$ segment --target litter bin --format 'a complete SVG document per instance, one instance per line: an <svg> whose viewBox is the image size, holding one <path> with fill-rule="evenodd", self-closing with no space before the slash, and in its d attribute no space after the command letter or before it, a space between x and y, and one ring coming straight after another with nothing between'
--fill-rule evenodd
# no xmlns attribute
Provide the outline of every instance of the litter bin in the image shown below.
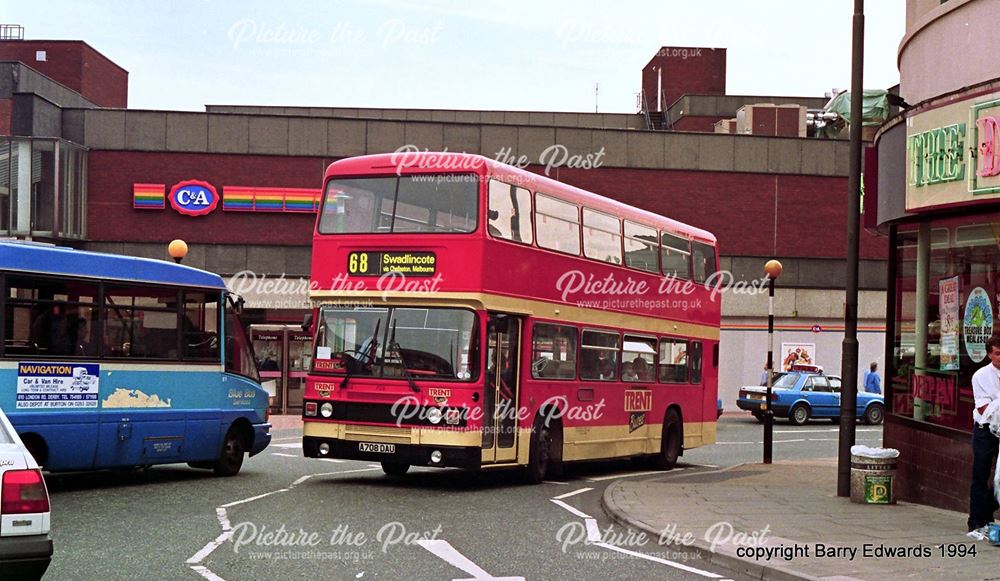
<svg viewBox="0 0 1000 581"><path fill-rule="evenodd" d="M896 449L873 448L855 445L851 450L851 479L850 494L852 502L870 504L895 504L896 500L894 483L899 453Z"/></svg>

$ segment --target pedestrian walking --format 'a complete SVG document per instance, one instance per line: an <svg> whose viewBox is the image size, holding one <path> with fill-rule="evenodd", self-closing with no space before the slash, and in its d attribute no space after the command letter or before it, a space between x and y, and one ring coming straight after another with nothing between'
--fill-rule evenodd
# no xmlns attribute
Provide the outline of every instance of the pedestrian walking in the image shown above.
<svg viewBox="0 0 1000 581"><path fill-rule="evenodd" d="M989 362L973 374L972 383L974 399L972 443L973 453L972 479L970 489L970 506L967 524L970 534L984 534L983 527L993 522L995 512L1000 506L993 491L989 486L990 474L993 461L1000 447L1000 441L984 420L983 415L989 405L995 400L1000 399L1000 335L994 335L985 343Z"/></svg>
<svg viewBox="0 0 1000 581"><path fill-rule="evenodd" d="M880 378L877 371L877 363L873 361L870 365L870 369L865 374L863 384L865 392L882 395Z"/></svg>

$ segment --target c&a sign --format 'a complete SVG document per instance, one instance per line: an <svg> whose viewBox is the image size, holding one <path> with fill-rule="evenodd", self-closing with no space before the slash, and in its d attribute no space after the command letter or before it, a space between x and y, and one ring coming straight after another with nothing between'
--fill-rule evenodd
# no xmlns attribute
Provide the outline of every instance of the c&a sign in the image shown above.
<svg viewBox="0 0 1000 581"><path fill-rule="evenodd" d="M215 188L209 183L198 180L185 180L174 185L170 191L168 197L171 207L179 213L191 216L198 216L205 215L211 212L217 207L220 198Z"/></svg>
<svg viewBox="0 0 1000 581"><path fill-rule="evenodd" d="M1000 93L993 93L922 112L907 119L907 138L906 147L907 163L906 210L915 210L1000 197Z"/></svg>

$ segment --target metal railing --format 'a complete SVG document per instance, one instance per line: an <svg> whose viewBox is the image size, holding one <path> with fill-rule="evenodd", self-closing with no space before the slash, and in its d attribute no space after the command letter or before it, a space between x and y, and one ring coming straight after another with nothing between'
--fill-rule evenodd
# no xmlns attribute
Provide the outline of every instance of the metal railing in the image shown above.
<svg viewBox="0 0 1000 581"><path fill-rule="evenodd" d="M16 24L0 24L0 40L24 40L24 27Z"/></svg>

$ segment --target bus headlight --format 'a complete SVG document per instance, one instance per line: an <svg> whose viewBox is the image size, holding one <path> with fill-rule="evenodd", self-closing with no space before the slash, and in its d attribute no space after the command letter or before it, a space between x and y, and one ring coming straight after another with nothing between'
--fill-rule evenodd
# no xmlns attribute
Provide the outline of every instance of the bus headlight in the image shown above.
<svg viewBox="0 0 1000 581"><path fill-rule="evenodd" d="M442 419L443 415L441 409L437 408L430 408L427 413L427 418L429 422L436 425L440 423Z"/></svg>
<svg viewBox="0 0 1000 581"><path fill-rule="evenodd" d="M329 444L324 442L319 445L319 451L321 455L328 455L330 451L330 447Z"/></svg>
<svg viewBox="0 0 1000 581"><path fill-rule="evenodd" d="M320 413L324 418L328 418L332 416L333 412L333 405L329 402L324 402L320 407Z"/></svg>
<svg viewBox="0 0 1000 581"><path fill-rule="evenodd" d="M430 459L433 464L439 464L442 459L442 453L438 450L433 450L430 456Z"/></svg>

